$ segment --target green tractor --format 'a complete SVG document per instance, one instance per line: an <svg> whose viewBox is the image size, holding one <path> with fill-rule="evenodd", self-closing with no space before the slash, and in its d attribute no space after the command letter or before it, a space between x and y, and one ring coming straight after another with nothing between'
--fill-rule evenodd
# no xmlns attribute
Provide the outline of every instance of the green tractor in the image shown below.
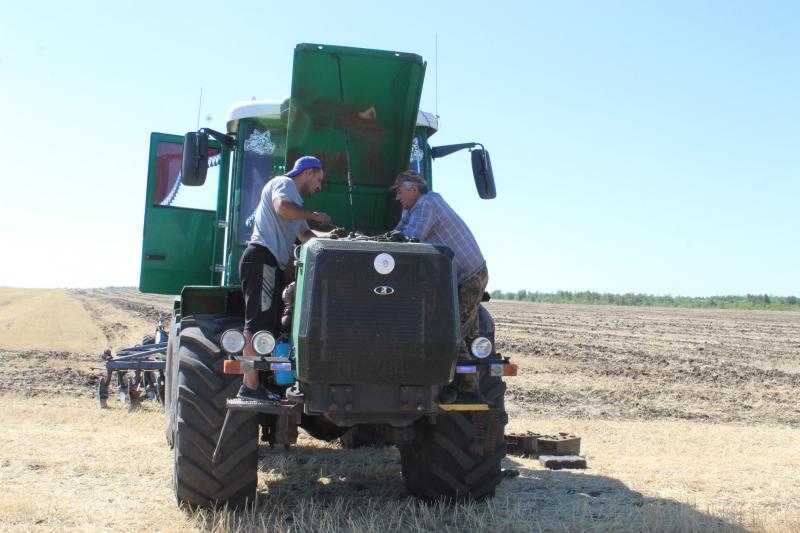
<svg viewBox="0 0 800 533"><path fill-rule="evenodd" d="M165 375L166 439L174 451L174 489L178 502L192 507L243 506L256 498L259 440L287 446L296 443L299 427L315 438L341 441L346 446L394 444L399 448L405 485L412 494L428 500L480 499L493 496L501 477L501 461L506 454L503 376L516 375L516 366L495 352L493 319L483 306L480 311L480 337L463 342L459 328L456 278L452 252L439 243L399 242L386 236L399 220L401 209L389 188L398 172L412 167L433 183L432 159L470 148L475 183L482 198L495 197L489 154L476 143L431 147L428 140L437 130L437 116L418 110L426 64L413 54L300 43L295 49L291 95L283 102L248 101L230 107L226 133L205 129L183 135L151 134L140 284L140 291L175 295L169 334ZM312 239L295 249L294 282L284 292L283 330L257 333L258 358L242 357L244 304L238 277L238 261L251 236L253 215L264 184L302 155L314 155L324 163L326 184L321 192L306 199L306 207L330 214L335 224L351 232L349 238ZM282 402L246 402L236 399L242 372L259 369L262 382L284 392ZM439 396L466 374L479 385L479 402Z"/></svg>

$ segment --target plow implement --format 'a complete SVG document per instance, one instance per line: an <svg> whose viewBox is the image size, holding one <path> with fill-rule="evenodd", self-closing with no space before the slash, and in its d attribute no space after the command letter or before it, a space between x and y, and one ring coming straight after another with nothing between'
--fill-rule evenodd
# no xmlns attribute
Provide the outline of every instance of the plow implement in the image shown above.
<svg viewBox="0 0 800 533"><path fill-rule="evenodd" d="M164 401L166 357L168 335L164 329L162 317L159 321L155 336L145 336L141 344L120 350L113 356L110 350L106 350L101 357L105 363L106 373L101 379L98 386L98 399L101 408L106 408L108 399L110 394L109 390L112 380L116 382L118 397L120 401L127 403L129 409L133 409L144 400L156 401L163 405Z"/></svg>

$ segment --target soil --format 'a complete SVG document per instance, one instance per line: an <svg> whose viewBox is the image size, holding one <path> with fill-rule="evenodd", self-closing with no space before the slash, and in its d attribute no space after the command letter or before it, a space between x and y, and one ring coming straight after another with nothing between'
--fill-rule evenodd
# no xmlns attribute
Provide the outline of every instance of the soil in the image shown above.
<svg viewBox="0 0 800 533"><path fill-rule="evenodd" d="M0 363L4 369L4 376L0 383L0 393L15 392L30 396L53 394L64 394L91 397L96 395L99 379L105 375L105 366L101 356L106 349L115 353L120 349L141 343L143 336L154 333L160 316L169 317L173 297L143 294L132 288L119 288L82 290L0 288Z"/></svg>
<svg viewBox="0 0 800 533"><path fill-rule="evenodd" d="M800 426L800 403L796 400L800 384L800 313L780 312L556 305L491 300L487 305L496 320L498 350L520 365L519 377L508 378L507 404L511 415L546 417L621 420L681 419L714 422ZM14 317L15 305L29 313L32 305L59 305L65 315L76 315L75 309L84 311L82 328L48 326L50 349L18 349L6 346L11 337L19 341L21 329L12 319L0 333L0 359L7 371L0 384L0 390L42 395L57 390L71 394L92 395L103 372L102 350L135 345L154 330L160 315L169 316L172 296L145 295L130 287L63 291L0 289L0 316ZM77 338L91 327L102 332L103 340L82 345ZM77 344L81 350L60 349Z"/></svg>
<svg viewBox="0 0 800 533"><path fill-rule="evenodd" d="M101 370L101 359L96 355L92 356L66 352L30 351L14 351L0 350L0 364L6 370L3 380L0 380L0 393L15 392L31 396L63 394L85 397L92 397L96 394L99 381L103 374Z"/></svg>
<svg viewBox="0 0 800 533"><path fill-rule="evenodd" d="M255 531L296 529L306 531L453 530L455 515L462 530L519 531L799 531L800 413L796 399L800 381L800 313L721 311L557 305L494 301L487 303L496 320L498 349L519 365L519 376L508 378L509 431L575 432L590 466L586 471L548 471L533 458L507 457L503 466L520 474L502 482L492 502L453 507L420 503L406 498L395 448L347 450L300 435L299 445L288 450L259 450L259 511L241 514L187 513L175 506L171 488L173 453L164 445L162 408L148 401L132 413L116 399L101 411L94 394L104 371L101 351L133 345L154 331L159 312L169 313L173 297L142 295L133 289L29 290L0 288L0 361L5 371L0 384L0 403L5 431L0 434L0 478L8 481L0 497L0 524L23 531L130 530L130 516L145 508L157 511L141 516L141 529L165 531Z"/></svg>
<svg viewBox="0 0 800 533"><path fill-rule="evenodd" d="M496 321L498 349L520 365L520 377L509 379L508 401L518 410L535 412L540 416L639 420L662 419L682 419L753 424L777 424L800 427L800 404L797 399L800 382L800 313L781 312L556 305L495 301L487 304Z"/></svg>

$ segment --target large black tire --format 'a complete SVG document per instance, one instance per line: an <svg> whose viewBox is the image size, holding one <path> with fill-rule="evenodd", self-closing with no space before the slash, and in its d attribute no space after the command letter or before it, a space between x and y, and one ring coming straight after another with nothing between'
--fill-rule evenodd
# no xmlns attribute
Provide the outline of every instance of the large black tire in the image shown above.
<svg viewBox="0 0 800 533"><path fill-rule="evenodd" d="M236 395L241 382L240 376L226 376L222 370L225 356L219 349L216 342L223 331L232 325L230 319L202 319L191 323L184 321L179 336L177 359L177 385L174 397L176 412L174 431L174 489L178 503L192 507L216 507L226 505L231 508L239 508L255 501L257 480L258 448L258 417L250 413L233 412L227 426L221 456L216 464L211 461L226 413L226 400Z"/></svg>
<svg viewBox="0 0 800 533"><path fill-rule="evenodd" d="M459 412L455 411L437 415L435 425L424 418L417 422L415 438L412 443L400 446L402 470L407 489L414 495L425 500L445 500L449 501L480 500L494 496L496 487L502 479L501 462L506 454L504 431L508 418L504 408L505 383L501 379L484 373L480 380L480 387L484 397L495 404L490 411Z"/></svg>

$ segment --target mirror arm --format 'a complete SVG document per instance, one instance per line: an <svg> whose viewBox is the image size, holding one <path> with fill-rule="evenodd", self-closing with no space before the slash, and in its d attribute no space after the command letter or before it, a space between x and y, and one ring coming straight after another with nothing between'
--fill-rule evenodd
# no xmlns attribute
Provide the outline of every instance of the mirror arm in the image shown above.
<svg viewBox="0 0 800 533"><path fill-rule="evenodd" d="M200 128L199 132L205 133L212 137L219 142L229 149L233 150L235 146L235 140L230 136L212 129L208 128Z"/></svg>
<svg viewBox="0 0 800 533"><path fill-rule="evenodd" d="M477 146L480 146L482 150L484 148L482 144L475 142L466 143L450 145L446 145L434 147L431 148L431 157L434 159L444 157L453 153L459 151L463 149L471 149Z"/></svg>

